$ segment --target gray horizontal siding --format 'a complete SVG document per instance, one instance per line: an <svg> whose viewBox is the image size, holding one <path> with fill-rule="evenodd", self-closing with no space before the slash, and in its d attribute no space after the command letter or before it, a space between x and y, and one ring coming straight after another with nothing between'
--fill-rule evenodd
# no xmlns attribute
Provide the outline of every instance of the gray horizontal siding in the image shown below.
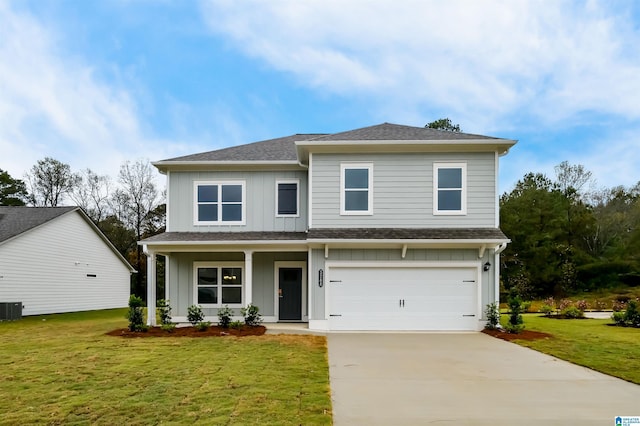
<svg viewBox="0 0 640 426"><path fill-rule="evenodd" d="M247 171L243 172L172 172L168 174L169 218L167 232L234 232L257 231L307 231L307 171L264 171L254 172ZM246 198L246 220L245 225L214 225L210 226L194 225L193 216L195 202L194 197L194 181L220 181L223 180L245 180ZM300 209L298 217L276 217L275 208L276 180L299 179L300 183Z"/></svg>
<svg viewBox="0 0 640 426"><path fill-rule="evenodd" d="M332 154L314 154L312 160L312 223L314 228L329 227L489 227L495 226L495 153L415 153L411 154L340 155ZM433 164L437 162L467 162L467 214L463 216L433 216ZM340 164L345 162L373 162L373 216L340 216Z"/></svg>

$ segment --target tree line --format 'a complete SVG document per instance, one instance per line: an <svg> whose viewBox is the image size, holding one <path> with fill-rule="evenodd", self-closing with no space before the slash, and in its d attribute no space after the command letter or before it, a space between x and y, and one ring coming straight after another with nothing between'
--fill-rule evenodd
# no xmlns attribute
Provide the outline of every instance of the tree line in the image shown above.
<svg viewBox="0 0 640 426"><path fill-rule="evenodd" d="M137 241L165 231L166 204L164 202L164 191L160 190L155 183L153 166L147 161L139 160L134 162L126 161L121 165L115 182L109 175L99 175L88 168L74 173L70 166L50 157L46 157L35 164L24 176L24 180L11 177L9 173L0 169L0 205L9 206L18 206L53 207L70 204L79 206L107 237L115 247L135 268L138 272L132 277L131 288L132 293L142 297L146 297L146 259Z"/></svg>
<svg viewBox="0 0 640 426"><path fill-rule="evenodd" d="M502 281L504 291L515 291L526 299L555 295L560 296L582 291L590 291L622 285L640 285L640 182L630 187L597 188L591 172L580 165L572 165L565 161L555 167L555 176L549 177L541 173L528 173L516 183L514 189L500 196L500 216L501 228L512 241L502 255Z"/></svg>

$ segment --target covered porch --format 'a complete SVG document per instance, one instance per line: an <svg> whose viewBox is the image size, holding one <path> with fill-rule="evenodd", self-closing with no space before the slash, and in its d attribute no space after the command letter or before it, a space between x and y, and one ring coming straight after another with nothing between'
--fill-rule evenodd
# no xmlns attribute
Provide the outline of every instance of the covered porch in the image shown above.
<svg viewBox="0 0 640 426"><path fill-rule="evenodd" d="M164 233L141 242L147 261L147 325L156 326L156 299L168 300L172 309L172 321L178 323L186 323L188 307L196 304L202 307L206 321L217 322L218 309L227 305L234 311L234 320L242 320L240 309L250 304L258 306L264 321L274 323L280 321L305 322L309 319L308 262L308 251L305 233ZM157 295L156 270L156 256L165 256L165 294Z"/></svg>

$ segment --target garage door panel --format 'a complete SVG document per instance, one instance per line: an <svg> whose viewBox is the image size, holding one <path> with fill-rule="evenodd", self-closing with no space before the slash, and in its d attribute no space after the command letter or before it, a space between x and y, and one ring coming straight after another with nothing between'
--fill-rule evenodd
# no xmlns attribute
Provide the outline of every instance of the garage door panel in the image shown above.
<svg viewBox="0 0 640 426"><path fill-rule="evenodd" d="M405 268L373 267L365 268L341 267L330 269L329 296L330 328L338 330L475 330L477 325L477 268Z"/></svg>

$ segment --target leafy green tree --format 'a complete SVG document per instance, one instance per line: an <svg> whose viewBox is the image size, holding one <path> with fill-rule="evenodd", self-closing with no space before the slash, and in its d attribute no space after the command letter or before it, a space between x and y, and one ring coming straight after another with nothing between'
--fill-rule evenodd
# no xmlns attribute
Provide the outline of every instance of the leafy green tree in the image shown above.
<svg viewBox="0 0 640 426"><path fill-rule="evenodd" d="M9 173L1 169L0 170L0 205L5 206L25 206L25 200L28 195L25 183L19 179L15 179L9 175Z"/></svg>
<svg viewBox="0 0 640 426"><path fill-rule="evenodd" d="M528 278L533 294L542 296L553 293L554 287L561 277L561 256L565 222L564 209L564 196L556 185L543 174L528 173L522 180L518 181L511 192L503 194L500 200L501 210L501 228L512 241L505 251L503 257L503 278L507 290L516 287L523 276Z"/></svg>
<svg viewBox="0 0 640 426"><path fill-rule="evenodd" d="M453 124L449 118L441 118L443 119L438 119L425 125L426 129L427 128L442 130L454 132L461 132L461 128L460 128L459 124Z"/></svg>

